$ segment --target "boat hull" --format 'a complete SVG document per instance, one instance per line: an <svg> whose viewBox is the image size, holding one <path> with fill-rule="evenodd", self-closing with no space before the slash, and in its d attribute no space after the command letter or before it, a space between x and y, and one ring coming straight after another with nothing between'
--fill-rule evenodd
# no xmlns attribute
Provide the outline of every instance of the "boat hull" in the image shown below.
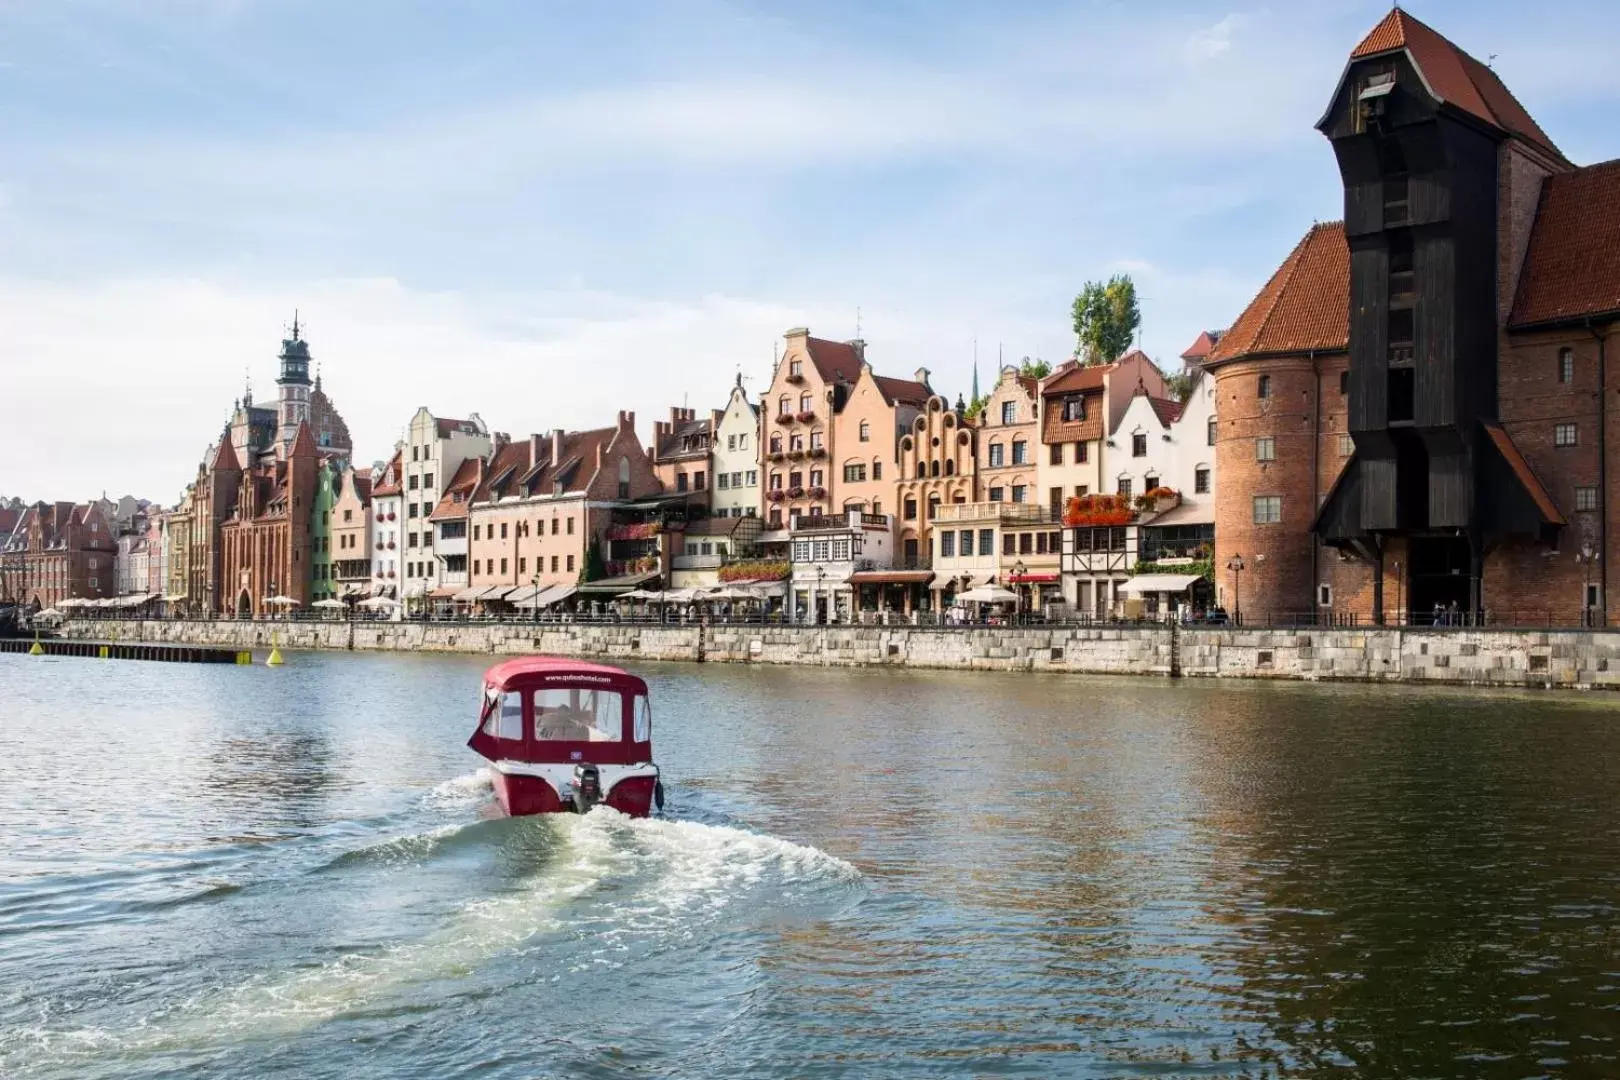
<svg viewBox="0 0 1620 1080"><path fill-rule="evenodd" d="M551 782L540 776L509 772L495 769L492 778L495 794L504 811L511 816L575 812L572 802L563 800ZM613 784L604 797L601 804L632 817L649 817L653 807L656 776L625 776Z"/></svg>

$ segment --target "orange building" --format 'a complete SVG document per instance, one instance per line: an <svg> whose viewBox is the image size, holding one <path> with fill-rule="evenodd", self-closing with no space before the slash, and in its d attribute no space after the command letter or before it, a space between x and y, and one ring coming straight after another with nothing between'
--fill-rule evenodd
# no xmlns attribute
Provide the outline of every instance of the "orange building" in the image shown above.
<svg viewBox="0 0 1620 1080"><path fill-rule="evenodd" d="M833 423L838 457L825 460L836 474L837 504L842 511L857 509L872 515L894 514L896 485L899 478L899 441L931 397L927 369L920 369L912 381L876 375L870 364L863 361L859 373Z"/></svg>
<svg viewBox="0 0 1620 1080"><path fill-rule="evenodd" d="M933 553L934 523L940 505L969 503L977 499L977 463L976 428L964 422L943 396L933 395L900 440L900 475L895 489L899 506L897 566L930 566Z"/></svg>

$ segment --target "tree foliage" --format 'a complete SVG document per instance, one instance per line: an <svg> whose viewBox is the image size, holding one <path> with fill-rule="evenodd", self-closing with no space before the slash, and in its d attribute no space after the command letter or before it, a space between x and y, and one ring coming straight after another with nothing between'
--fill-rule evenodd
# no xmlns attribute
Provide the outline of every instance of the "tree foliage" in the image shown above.
<svg viewBox="0 0 1620 1080"><path fill-rule="evenodd" d="M1141 321L1135 286L1129 275L1115 275L1106 282L1087 282L1072 304L1073 328L1077 338L1077 354L1088 364L1106 363L1118 358L1129 348Z"/></svg>
<svg viewBox="0 0 1620 1080"><path fill-rule="evenodd" d="M1182 371L1168 376L1165 380L1167 388L1176 399L1184 405L1189 399L1194 387L1194 377L1192 372Z"/></svg>
<svg viewBox="0 0 1620 1080"><path fill-rule="evenodd" d="M1039 379L1047 377L1051 372L1051 365L1044 360L1036 361L1025 355L1019 364L1019 372L1022 377Z"/></svg>

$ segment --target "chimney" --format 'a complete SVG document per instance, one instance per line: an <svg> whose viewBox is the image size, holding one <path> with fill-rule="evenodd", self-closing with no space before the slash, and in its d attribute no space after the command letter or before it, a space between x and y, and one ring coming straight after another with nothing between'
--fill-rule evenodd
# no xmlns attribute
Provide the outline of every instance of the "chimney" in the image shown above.
<svg viewBox="0 0 1620 1080"><path fill-rule="evenodd" d="M788 340L808 338L810 332L808 328L804 327L790 328L784 334L784 339Z"/></svg>
<svg viewBox="0 0 1620 1080"><path fill-rule="evenodd" d="M543 437L537 433L531 433L530 440L530 461L531 467L538 464L541 460L541 454L543 442Z"/></svg>
<svg viewBox="0 0 1620 1080"><path fill-rule="evenodd" d="M929 382L930 372L926 367L919 367L914 374L914 380L932 389Z"/></svg>
<svg viewBox="0 0 1620 1080"><path fill-rule="evenodd" d="M866 342L862 339L857 338L849 341L848 343L854 353L857 360L864 364L865 362L865 352Z"/></svg>
<svg viewBox="0 0 1620 1080"><path fill-rule="evenodd" d="M551 461L554 469L561 464L565 432L562 428L553 429L551 443Z"/></svg>
<svg viewBox="0 0 1620 1080"><path fill-rule="evenodd" d="M619 427L621 431L629 431L633 433L635 425L635 415L634 411L619 411Z"/></svg>

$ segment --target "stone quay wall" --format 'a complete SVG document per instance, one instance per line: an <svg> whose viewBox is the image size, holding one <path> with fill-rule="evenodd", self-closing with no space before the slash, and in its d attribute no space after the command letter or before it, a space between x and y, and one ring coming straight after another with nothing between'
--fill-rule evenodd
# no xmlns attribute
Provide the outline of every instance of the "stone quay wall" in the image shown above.
<svg viewBox="0 0 1620 1080"><path fill-rule="evenodd" d="M218 646L266 651L270 648L483 653L491 656L542 653L617 661L650 660L1148 675L1406 682L1542 688L1620 688L1620 631L1545 630L1172 628L1168 626L1069 626L920 628L908 627L568 623L528 625L513 623L305 622L74 620L64 628L64 636L97 641L129 641Z"/></svg>

